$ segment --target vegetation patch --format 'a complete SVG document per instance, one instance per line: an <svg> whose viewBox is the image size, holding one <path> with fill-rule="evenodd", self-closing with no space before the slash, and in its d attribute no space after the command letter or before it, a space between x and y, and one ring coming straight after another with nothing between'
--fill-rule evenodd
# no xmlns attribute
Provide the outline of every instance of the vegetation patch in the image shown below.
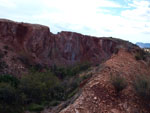
<svg viewBox="0 0 150 113"><path fill-rule="evenodd" d="M31 73L27 75L22 77L20 81L20 85L19 88L20 90L26 97L25 103L32 103L30 102L36 103L40 103L45 100L51 100L52 97L51 94L53 87L54 87L59 83L59 79L55 76L49 71L45 72L29 72Z"/></svg>
<svg viewBox="0 0 150 113"><path fill-rule="evenodd" d="M91 67L91 64L87 62L78 64L68 67L57 67L55 64L51 69L51 70L54 74L60 78L62 78L62 79L66 77L67 76L74 76L80 73L81 72L85 71L86 70L90 67Z"/></svg>
<svg viewBox="0 0 150 113"><path fill-rule="evenodd" d="M21 104L21 98L17 90L9 84L1 82L0 83L0 113L18 113L22 112L23 108Z"/></svg>
<svg viewBox="0 0 150 113"><path fill-rule="evenodd" d="M117 93L118 93L127 87L127 83L125 79L126 78L124 78L119 75L116 75L111 77L111 82L115 89Z"/></svg>
<svg viewBox="0 0 150 113"><path fill-rule="evenodd" d="M148 101L150 101L150 77L144 76L146 75L140 75L142 76L137 76L137 77L133 85L135 90L140 97Z"/></svg>
<svg viewBox="0 0 150 113"><path fill-rule="evenodd" d="M61 101L54 100L50 102L49 105L50 106L56 106L61 103L59 102Z"/></svg>
<svg viewBox="0 0 150 113"><path fill-rule="evenodd" d="M83 81L92 77L92 73L85 75L81 77L81 81Z"/></svg>
<svg viewBox="0 0 150 113"><path fill-rule="evenodd" d="M8 74L2 75L0 75L0 113L18 113L23 112L23 110L38 112L39 112L44 109L45 106L56 106L62 102L67 100L71 98L78 92L80 84L83 80L87 79L87 77L83 78L77 75L78 74L83 71L89 68L89 64L80 64L73 66L65 68L64 67L58 68L59 67L54 67L51 69L45 69L44 67L44 71L41 71L43 67L40 66L42 65L37 65L32 68L28 74L19 79L13 76Z"/></svg>
<svg viewBox="0 0 150 113"><path fill-rule="evenodd" d="M43 110L44 108L44 106L37 104L30 104L27 109L32 112L39 112Z"/></svg>
<svg viewBox="0 0 150 113"><path fill-rule="evenodd" d="M136 54L135 56L136 60L146 60L148 53L143 50L139 50Z"/></svg>
<svg viewBox="0 0 150 113"><path fill-rule="evenodd" d="M19 78L18 80L17 78L13 76L8 74L3 74L5 75L0 75L0 84L2 82L7 83L16 88L17 87L18 87L20 80L19 82Z"/></svg>

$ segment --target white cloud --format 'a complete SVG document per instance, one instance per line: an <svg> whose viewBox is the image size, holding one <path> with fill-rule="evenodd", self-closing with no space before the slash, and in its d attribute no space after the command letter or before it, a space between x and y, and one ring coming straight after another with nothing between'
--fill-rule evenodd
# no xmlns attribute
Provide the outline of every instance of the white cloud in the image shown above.
<svg viewBox="0 0 150 113"><path fill-rule="evenodd" d="M150 19L150 2L146 1L138 1L138 2L135 0L132 4L128 4L131 6L135 8L135 9L123 11L121 15L126 18L129 19L139 21L149 21Z"/></svg>
<svg viewBox="0 0 150 113"><path fill-rule="evenodd" d="M0 0L0 7L11 8L12 8L16 7L15 3L10 0Z"/></svg>
<svg viewBox="0 0 150 113"><path fill-rule="evenodd" d="M45 6L56 8L60 9L64 11L65 9L65 11L69 9L71 10L74 9L78 10L78 9L82 10L83 9L91 9L99 7L121 7L120 5L114 2L107 0L44 0L43 3Z"/></svg>
<svg viewBox="0 0 150 113"><path fill-rule="evenodd" d="M25 0L0 0L0 2L3 1L0 5L0 17L12 19L16 21L21 21L35 23L43 24L49 26L50 26L51 31L55 33L64 30L66 30L78 32L85 34L97 36L108 36L119 37L134 42L139 41L150 42L149 34L150 26L150 6L150 1L144 0L125 0L128 4L128 8L121 5L114 0L115 1L105 0L35 0ZM106 8L111 8L125 9L121 12L121 15L112 15L111 10ZM4 3L7 2L11 7L3 7L7 4Z"/></svg>
<svg viewBox="0 0 150 113"><path fill-rule="evenodd" d="M150 35L149 33L150 29L150 1L144 0L133 0L133 1L132 5L131 2L129 5L132 9L127 10L123 11L122 10L121 17L128 21L126 22L129 23L126 27L126 28L129 27L130 29L130 31L126 33L131 35L130 36L134 34L135 39L140 41L140 40L144 42L150 42L150 37L149 39Z"/></svg>

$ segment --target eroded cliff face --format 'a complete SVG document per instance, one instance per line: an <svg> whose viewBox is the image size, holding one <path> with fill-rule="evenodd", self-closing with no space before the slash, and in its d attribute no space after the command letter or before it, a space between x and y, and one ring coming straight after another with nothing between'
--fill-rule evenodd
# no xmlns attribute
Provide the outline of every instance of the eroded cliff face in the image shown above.
<svg viewBox="0 0 150 113"><path fill-rule="evenodd" d="M1 45L9 46L12 50L15 55L16 53L16 56L24 57L28 59L28 62L35 64L39 64L44 66L61 65L69 65L77 63L86 62L90 62L93 64L98 64L109 58L112 54L117 52L120 47L126 48L131 47L131 48L136 47L130 43L121 40L110 38L98 38L90 36L86 36L81 34L70 32L61 32L57 34L56 35L51 33L49 28L45 26L33 24L23 23L14 22L9 20L1 19L0 20L0 39Z"/></svg>

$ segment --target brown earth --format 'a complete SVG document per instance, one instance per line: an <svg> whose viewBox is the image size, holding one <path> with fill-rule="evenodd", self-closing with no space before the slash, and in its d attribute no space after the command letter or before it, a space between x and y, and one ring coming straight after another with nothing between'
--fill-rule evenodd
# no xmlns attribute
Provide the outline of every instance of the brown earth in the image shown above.
<svg viewBox="0 0 150 113"><path fill-rule="evenodd" d="M144 101L138 97L133 88L132 84L135 79L136 76L146 74L144 75L149 75L150 71L150 66L144 61L137 61L134 56L133 53L129 53L129 52L123 49L121 49L118 54L112 56L111 59L107 60L103 65L103 66L98 67L97 72L96 71L94 76L93 76L82 90L82 92L78 99L72 104L70 104L67 108L63 109L60 113L150 113L150 108L148 104ZM115 88L111 85L110 80L111 76L115 76L118 72L122 74L120 75L127 79L128 84L127 88L122 91L119 96L115 93ZM99 68L101 71L98 70Z"/></svg>

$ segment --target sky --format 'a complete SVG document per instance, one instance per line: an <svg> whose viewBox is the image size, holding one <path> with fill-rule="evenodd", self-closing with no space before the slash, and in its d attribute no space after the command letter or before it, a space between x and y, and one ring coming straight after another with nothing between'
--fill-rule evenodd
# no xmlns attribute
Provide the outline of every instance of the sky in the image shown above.
<svg viewBox="0 0 150 113"><path fill-rule="evenodd" d="M150 43L150 0L0 0L0 18L8 19L20 22L25 22L45 25L50 27L50 31L56 34L57 32L64 31L68 31L77 32L86 35L101 37L113 37L123 39L134 43L139 42L145 42Z"/></svg>

